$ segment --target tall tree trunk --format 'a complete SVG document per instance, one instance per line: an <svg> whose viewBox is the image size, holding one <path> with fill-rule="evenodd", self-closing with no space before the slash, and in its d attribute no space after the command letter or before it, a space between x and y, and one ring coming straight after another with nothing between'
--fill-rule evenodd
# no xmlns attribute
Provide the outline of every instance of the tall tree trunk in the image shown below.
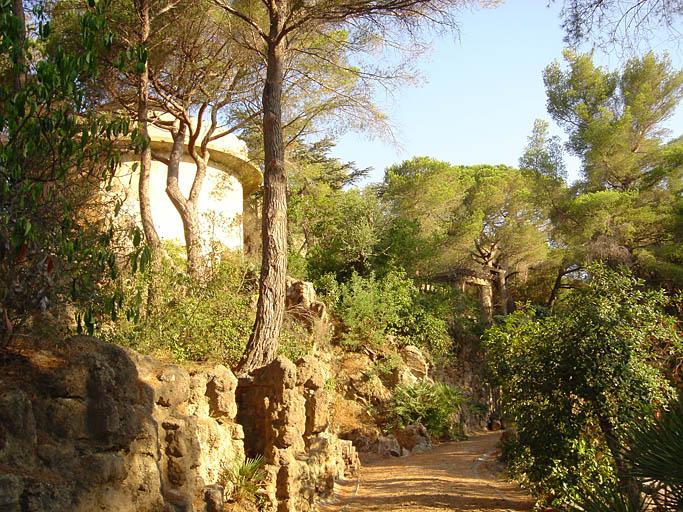
<svg viewBox="0 0 683 512"><path fill-rule="evenodd" d="M256 317L251 336L244 355L238 366L239 373L244 374L271 362L277 356L278 342L285 310L287 259L287 189L282 128L281 103L284 56L283 42L273 36L279 33L280 21L271 18L271 36L268 42L267 65L267 73L263 93L263 128L265 159L264 188L262 224L262 261Z"/></svg>
<svg viewBox="0 0 683 512"><path fill-rule="evenodd" d="M153 221L150 196L150 177L152 161L152 153L148 128L149 78L148 66L146 62L138 78L138 97L137 122L140 135L146 142L140 153L140 166L139 185L138 189L141 220L146 241L151 253L151 260L150 264L153 274L159 270L161 261L160 248L160 240ZM137 3L140 19L140 43L146 45L150 34L150 11L149 0L141 0ZM147 308L147 315L151 314L156 308L158 304L158 290L157 281L153 276L148 285Z"/></svg>
<svg viewBox="0 0 683 512"><path fill-rule="evenodd" d="M180 165L184 154L184 149L186 130L185 124L181 123L177 132L173 136L174 140L167 168L167 176L166 193L180 216L183 226L187 259L187 272L194 281L201 279L203 272L203 263L199 219L196 202L186 199L181 190L179 184ZM205 173L206 168L204 165L203 169L197 168L195 179L196 184L197 175Z"/></svg>
<svg viewBox="0 0 683 512"><path fill-rule="evenodd" d="M260 208L259 200L251 196L245 196L243 200L243 251L245 256L250 259L255 259L261 252L261 228L262 222L259 214Z"/></svg>
<svg viewBox="0 0 683 512"><path fill-rule="evenodd" d="M508 314L508 304L509 298L507 282L507 270L499 268L495 269L496 277L496 284L498 299L498 304L499 314L503 315L503 316Z"/></svg>
<svg viewBox="0 0 683 512"><path fill-rule="evenodd" d="M486 325L491 325L493 322L493 292L491 283L487 283L478 287L481 311L481 321Z"/></svg>

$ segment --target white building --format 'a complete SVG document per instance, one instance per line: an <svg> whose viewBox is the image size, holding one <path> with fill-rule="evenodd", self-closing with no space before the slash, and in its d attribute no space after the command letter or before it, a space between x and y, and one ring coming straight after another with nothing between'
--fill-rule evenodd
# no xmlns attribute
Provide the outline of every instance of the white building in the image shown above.
<svg viewBox="0 0 683 512"><path fill-rule="evenodd" d="M231 134L209 143L210 158L206 176L198 202L204 251L208 251L216 241L230 250L242 251L244 241L243 218L244 200L261 185L262 177L260 170L248 160L246 144ZM151 208L155 226L161 239L184 243L183 225L180 216L166 193L167 165L153 159L150 174L150 194ZM138 189L139 173L138 155L130 154L123 158L122 166L116 177L119 188L125 192L124 211L140 222ZM149 132L152 150L167 157L170 153L172 144L171 134L165 130L150 125ZM195 163L186 151L179 171L179 185L183 194L188 197L196 170Z"/></svg>

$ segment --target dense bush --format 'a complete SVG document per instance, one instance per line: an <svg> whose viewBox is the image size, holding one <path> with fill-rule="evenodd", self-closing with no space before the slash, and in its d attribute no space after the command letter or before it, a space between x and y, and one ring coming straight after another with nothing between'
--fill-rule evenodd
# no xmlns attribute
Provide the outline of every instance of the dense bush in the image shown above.
<svg viewBox="0 0 683 512"><path fill-rule="evenodd" d="M157 281L160 298L160 306L156 312L137 322L132 318L121 319L109 329L108 339L146 353L151 353L181 361L188 360L219 360L231 366L237 363L246 345L254 319L254 312L251 305L255 284L255 274L251 269L234 260L227 259L212 268L203 283L193 283L186 273L181 248L170 245L166 247L167 260L162 270L151 278ZM131 287L141 287L141 283L133 283Z"/></svg>
<svg viewBox="0 0 683 512"><path fill-rule="evenodd" d="M161 271L153 275L149 274L138 276L136 280L128 284L128 297L137 297L137 302L128 301L128 315L107 326L102 332L109 341L130 347L138 351L180 361L219 361L231 367L235 366L241 357L251 333L255 313L254 306L257 289L257 273L251 265L236 257L210 258L214 261L201 282L195 282L185 273L184 248L172 243L165 243L164 248L166 260ZM295 361L311 350L314 336L302 322L286 316L281 334L279 352ZM145 280L156 279L160 303L156 312L140 319Z"/></svg>
<svg viewBox="0 0 683 512"><path fill-rule="evenodd" d="M596 266L589 269L590 278L581 289L572 291L552 315L536 318L529 309L508 316L501 325L491 328L486 335L489 362L494 384L502 386L504 414L516 424L517 436L506 448L506 455L515 474L527 482L538 495L555 506L577 502L581 495L618 482L624 489L631 487L623 452L628 443L628 432L638 425L652 421L655 411L671 400L672 390L662 371L671 354L681 352L681 344L673 320L660 312L666 301L662 292L647 290L627 273Z"/></svg>
<svg viewBox="0 0 683 512"><path fill-rule="evenodd" d="M376 350L381 350L388 335L392 335L399 345L414 344L427 349L434 355L441 355L448 351L450 344L447 321L440 315L434 314L443 312L427 302L431 300L436 304L436 299L426 298L403 272L391 271L380 278L372 274L366 278L354 273L347 282L339 284L329 275L319 281L319 286L332 304L335 313L342 323L342 331L339 337L340 344L354 351L366 346Z"/></svg>
<svg viewBox="0 0 683 512"><path fill-rule="evenodd" d="M416 291L412 283L401 274L395 273L390 273L380 279L372 275L366 278L354 273L348 282L340 284L337 292L338 296L336 303L335 311L343 323L344 329L340 339L342 344L352 349L356 349L366 345L376 349L380 348L383 344L386 336L401 319L401 314L410 309L412 302L412 298Z"/></svg>
<svg viewBox="0 0 683 512"><path fill-rule="evenodd" d="M390 421L396 426L401 428L411 424L422 423L433 436L455 438L460 432L456 417L463 400L462 392L456 387L442 383L419 382L413 385L400 385L395 388L393 397L389 406Z"/></svg>
<svg viewBox="0 0 683 512"><path fill-rule="evenodd" d="M586 512L645 512L654 510L668 512L683 510L683 431L683 402L680 396L678 401L660 415L652 425L638 426L631 432L630 445L626 453L629 465L628 471L631 476L637 479L638 496L630 496L616 485L603 486L591 492L583 491L578 501L578 508Z"/></svg>
<svg viewBox="0 0 683 512"><path fill-rule="evenodd" d="M461 297L457 296L453 288L436 288L428 293L419 293L414 289L410 309L401 313L400 318L392 327L392 331L396 336L401 344L411 344L427 349L434 358L441 359L450 354L453 343L451 331L458 322L455 316Z"/></svg>
<svg viewBox="0 0 683 512"><path fill-rule="evenodd" d="M116 141L127 134L129 127L127 120L95 112L86 89L104 55L110 53L113 36L107 26L107 2L93 3L78 9L75 37L85 50L77 54L60 47L49 49L50 24L42 2L26 3L29 28L24 19L14 14L12 2L1 2L0 7L0 74L0 287L0 345L22 329L33 315L67 303L76 307L80 327L92 332L94 322L92 310L102 304L101 283L118 274L112 215L103 215L101 187L110 179L119 159Z"/></svg>
<svg viewBox="0 0 683 512"><path fill-rule="evenodd" d="M340 280L348 280L353 273L368 273L377 251L377 238L380 225L381 212L377 198L372 190L361 191L352 189L318 197L311 205L313 207L307 214L313 217L308 223L307 238L310 243L307 259L307 271L309 276L316 280L326 273L332 273Z"/></svg>

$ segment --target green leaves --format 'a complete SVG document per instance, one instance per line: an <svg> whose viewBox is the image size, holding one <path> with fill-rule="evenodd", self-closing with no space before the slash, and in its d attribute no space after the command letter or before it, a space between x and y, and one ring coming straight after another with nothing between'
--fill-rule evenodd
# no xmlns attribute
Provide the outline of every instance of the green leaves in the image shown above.
<svg viewBox="0 0 683 512"><path fill-rule="evenodd" d="M47 19L41 4L37 4L33 14L37 29L23 42L20 20L12 14L12 3L3 0L0 4L0 51L17 65L6 70L7 76L0 86L0 129L4 135L0 144L0 280L0 311L15 327L20 326L28 313L51 306L58 300L71 300L78 310L76 321L79 332L94 332L98 312L104 307L113 308L118 301L102 296L101 282L117 277L116 259L112 251L113 236L111 222L100 214L94 215L92 208L103 201L100 185L110 179L119 160L114 142L127 131L128 122L109 115L97 115L86 100L85 84L92 76L104 45L106 2L93 3L92 8L78 15L78 26L82 50L77 54L48 44L53 32L52 21Z"/></svg>
<svg viewBox="0 0 683 512"><path fill-rule="evenodd" d="M672 397L672 389L664 375L669 355L661 347L680 347L680 340L672 321L661 312L666 302L663 292L644 289L642 283L625 272L617 272L595 265L589 268L589 278L580 289L572 291L550 316L537 316L532 309L523 310L507 317L502 324L491 328L485 335L488 362L494 384L502 385L505 415L517 425L517 442L510 455L516 470L531 483L536 491L557 505L578 499L578 491L591 493L599 479L614 480L618 454L608 447L606 435L611 435L622 449L627 446L629 429L652 422L654 410L668 403Z"/></svg>
<svg viewBox="0 0 683 512"><path fill-rule="evenodd" d="M431 273L461 268L489 271L489 263L494 268L508 268L510 272L536 264L544 259L547 251L547 235L544 231L547 223L547 206L536 202L533 194L535 177L506 166L457 166L423 157L418 157L389 168L385 176L382 193L382 198L389 210L397 236L387 240L388 251L403 268ZM484 262L481 256L482 252L491 252Z"/></svg>
<svg viewBox="0 0 683 512"><path fill-rule="evenodd" d="M680 397L668 410L662 412L652 425L637 425L634 430L634 440L628 456L633 468L633 474L648 482L657 484L663 491L671 496L672 500L670 504L672 511L674 506L683 507L683 449L683 401Z"/></svg>
<svg viewBox="0 0 683 512"><path fill-rule="evenodd" d="M390 420L394 422L397 427L402 428L412 424L422 423L429 433L436 437L453 437L457 428L455 415L463 402L463 395L460 389L444 383L435 383L421 382L413 385L407 385L403 384L396 387L389 407Z"/></svg>
<svg viewBox="0 0 683 512"><path fill-rule="evenodd" d="M201 284L191 281L186 274L182 247L171 245L165 247L168 258L159 272L152 272L145 261L147 248L143 240L137 250L138 272L123 290L123 294L112 293L116 314L115 322L112 329L105 335L108 341L131 347L143 353L156 353L181 361L203 361L211 359L233 367L238 362L245 348L254 320L254 311L250 306L254 291L255 276L251 268L241 262L233 262L227 258L213 268ZM145 291L150 279L154 279L157 284L159 307L144 317L139 314L146 297Z"/></svg>
<svg viewBox="0 0 683 512"><path fill-rule="evenodd" d="M683 97L683 70L674 69L667 55L657 56L652 53L629 60L621 70L611 71L594 65L591 54L580 54L566 51L564 67L556 62L547 67L544 75L549 113L569 134L568 148L581 158L583 179L573 187L560 194L545 194L553 200L554 236L568 247L568 255L574 262L581 263L595 259L634 266L638 275L646 276L651 283L669 288L679 287L683 284L680 258L660 249L681 243L681 232L678 228L681 221L681 141L677 139L667 142L668 133L661 125L672 114ZM544 166L536 150L529 165Z"/></svg>

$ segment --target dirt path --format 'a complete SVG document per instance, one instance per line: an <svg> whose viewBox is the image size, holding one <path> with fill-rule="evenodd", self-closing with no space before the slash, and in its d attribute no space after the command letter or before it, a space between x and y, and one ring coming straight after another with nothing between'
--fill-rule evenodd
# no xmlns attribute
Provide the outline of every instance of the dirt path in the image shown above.
<svg viewBox="0 0 683 512"><path fill-rule="evenodd" d="M403 458L383 458L365 462L361 471L360 482L350 482L342 485L335 503L330 503L322 508L323 512L349 512L372 511L392 512L455 511L530 511L534 502L518 486L505 480L501 473L501 467L496 461L496 449L501 432L488 432L474 435L465 441L445 443L428 452Z"/></svg>

